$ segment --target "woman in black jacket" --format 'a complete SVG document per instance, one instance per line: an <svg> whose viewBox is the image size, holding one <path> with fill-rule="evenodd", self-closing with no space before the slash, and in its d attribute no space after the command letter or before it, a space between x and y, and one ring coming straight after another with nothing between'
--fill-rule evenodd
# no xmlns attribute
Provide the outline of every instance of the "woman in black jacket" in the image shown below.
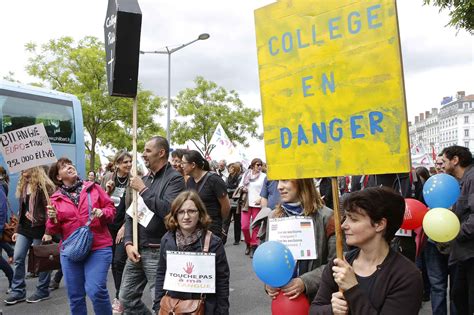
<svg viewBox="0 0 474 315"><path fill-rule="evenodd" d="M160 308L160 303L162 299L166 294L173 298L177 298L182 300L201 299L201 293L189 293L185 292L169 291L164 288L165 276L167 272L167 251L194 252L203 252L208 227L211 219L207 213L203 203L195 191L186 191L179 194L172 204L170 214L166 215L165 222L169 231L161 239L160 256L156 277L154 309L157 312ZM229 314L229 282L230 272L225 252L220 238L212 234L208 253L215 253L215 293L211 294L205 294L205 314L215 314L219 315L224 314Z"/></svg>
<svg viewBox="0 0 474 315"><path fill-rule="evenodd" d="M234 163L229 166L229 175L226 182L228 195L230 202L231 207L229 216L224 220L223 224L223 228L226 239L228 233L230 224L233 217L234 223L234 245L239 245L241 238L241 217L237 202L238 201L232 198L241 180L241 169L239 163Z"/></svg>
<svg viewBox="0 0 474 315"><path fill-rule="evenodd" d="M391 249L389 244L402 223L405 210L405 203L404 198L390 188L380 187L374 187L351 193L345 200L343 207L347 217L342 225L347 245L358 247L348 253L344 260L336 259L328 264L323 272L319 289L315 298L312 303L309 314L337 314L368 315L372 314L395 315L402 314L413 315L418 314L421 304L423 290L421 274L414 264L399 253Z"/></svg>

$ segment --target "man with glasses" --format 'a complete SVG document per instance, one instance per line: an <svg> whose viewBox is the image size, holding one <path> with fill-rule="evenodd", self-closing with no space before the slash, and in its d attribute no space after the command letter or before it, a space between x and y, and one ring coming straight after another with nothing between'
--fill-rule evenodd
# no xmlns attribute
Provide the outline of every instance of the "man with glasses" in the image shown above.
<svg viewBox="0 0 474 315"><path fill-rule="evenodd" d="M124 314L153 314L141 300L146 283L150 284L151 296L153 300L155 296L154 290L156 273L158 263L161 238L166 232L164 217L169 213L172 202L180 192L185 189L183 176L174 169L168 161L169 151L169 142L161 136L154 136L147 142L142 156L149 173L142 178L137 176L130 179L130 186L138 192L146 207L138 210L151 211L153 215L148 223L139 221L138 228L138 249L132 244L132 220L131 216L126 216L124 242L128 258L124 269L119 298L124 307Z"/></svg>

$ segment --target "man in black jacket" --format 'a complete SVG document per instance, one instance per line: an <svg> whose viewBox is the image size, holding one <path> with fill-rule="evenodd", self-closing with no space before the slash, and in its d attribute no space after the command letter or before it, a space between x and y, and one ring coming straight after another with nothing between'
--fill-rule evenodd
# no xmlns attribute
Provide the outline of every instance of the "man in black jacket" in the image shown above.
<svg viewBox="0 0 474 315"><path fill-rule="evenodd" d="M163 218L169 213L171 204L178 194L185 189L183 176L176 171L168 162L169 150L169 143L164 137L154 136L146 143L143 155L144 162L150 173L142 178L136 177L131 178L130 186L139 193L146 206L138 211L150 211L154 214L148 224L141 221L138 225L138 249L132 244L132 220L131 216L126 216L124 241L128 258L124 269L120 295L120 299L124 307L124 314L153 314L141 300L145 285L150 282L151 297L155 297L154 290L155 280L158 263L161 238L166 232Z"/></svg>
<svg viewBox="0 0 474 315"><path fill-rule="evenodd" d="M449 260L449 266L456 265L455 277L453 287L453 299L458 315L470 314L474 314L474 173L472 153L465 147L455 145L443 149L442 153L443 167L445 172L453 176L460 181L461 191L460 195L452 210L457 216L461 224L460 231L454 240L450 242L451 250Z"/></svg>

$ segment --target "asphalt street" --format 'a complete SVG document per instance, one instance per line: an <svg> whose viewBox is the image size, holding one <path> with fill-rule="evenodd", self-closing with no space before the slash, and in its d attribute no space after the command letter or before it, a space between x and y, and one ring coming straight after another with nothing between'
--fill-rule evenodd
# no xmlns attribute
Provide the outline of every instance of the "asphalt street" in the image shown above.
<svg viewBox="0 0 474 315"><path fill-rule="evenodd" d="M257 314L271 314L271 304L270 300L263 290L263 285L257 278L252 269L251 259L243 254L245 247L243 242L238 245L232 245L233 240L231 237L226 247L227 258L229 262L231 271L230 288L230 314L254 315ZM24 302L9 306L5 306L3 301L8 295L5 294L8 285L8 281L2 272L0 272L0 296L2 300L0 303L0 310L3 310L4 315L16 314L17 315L55 315L70 314L64 282L61 282L60 288L51 292L51 299L32 304ZM32 279L27 279L27 296L33 293L37 282L37 278ZM108 286L112 301L115 293L112 276L109 272L108 282ZM431 314L430 302L426 302L418 314L425 315ZM151 307L151 298L150 294L144 294L143 301ZM88 301L89 314L94 314L90 302ZM229 235L233 237L233 232L229 230Z"/></svg>

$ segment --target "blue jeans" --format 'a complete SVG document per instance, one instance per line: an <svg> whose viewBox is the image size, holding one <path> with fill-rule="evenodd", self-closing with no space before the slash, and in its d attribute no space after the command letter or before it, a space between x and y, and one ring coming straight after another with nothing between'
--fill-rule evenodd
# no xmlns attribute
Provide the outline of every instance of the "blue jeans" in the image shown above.
<svg viewBox="0 0 474 315"><path fill-rule="evenodd" d="M149 315L153 314L141 300L142 295L146 285L148 282L150 285L150 293L153 301L155 297L154 288L155 290L155 282L160 252L158 248L141 248L140 251L141 259L138 263L134 263L128 258L123 272L123 276L119 297L124 307L124 314L132 314Z"/></svg>
<svg viewBox="0 0 474 315"><path fill-rule="evenodd" d="M83 262L75 262L71 261L65 256L61 254L61 264L66 284L68 297L72 315L80 315L87 314L87 309L85 297L87 295L92 302L95 314L112 315L112 309L107 286L107 275L112 259L112 251L110 247L94 250L90 254Z"/></svg>
<svg viewBox="0 0 474 315"><path fill-rule="evenodd" d="M448 261L449 255L441 254L434 243L427 241L424 250L424 255L427 272L431 287L431 295L432 315L447 315L447 296L448 292L447 288L448 282L448 275L450 278L450 287L449 292L452 297L452 286L454 281L454 275L455 267L448 267ZM450 315L456 315L457 313L452 298L450 300Z"/></svg>
<svg viewBox="0 0 474 315"><path fill-rule="evenodd" d="M33 239L25 236L21 234L17 234L17 236L14 251L14 274L11 287L12 291L11 296L18 298L22 298L26 297L25 266L25 262L28 251L31 245L36 245L41 244L41 239ZM49 290L50 276L51 272L40 272L39 274L36 294L43 298L49 296Z"/></svg>

